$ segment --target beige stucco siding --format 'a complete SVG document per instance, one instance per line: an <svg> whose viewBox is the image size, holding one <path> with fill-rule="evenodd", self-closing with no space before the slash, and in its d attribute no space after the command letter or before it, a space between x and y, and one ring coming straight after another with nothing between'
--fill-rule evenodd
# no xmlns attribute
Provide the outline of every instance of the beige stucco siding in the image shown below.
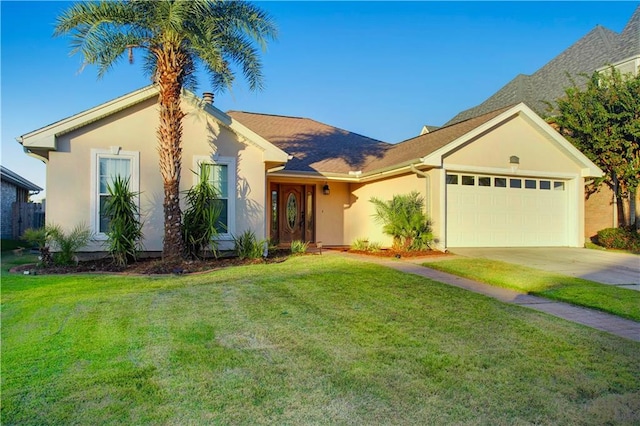
<svg viewBox="0 0 640 426"><path fill-rule="evenodd" d="M364 184L351 184L351 192L350 201L345 210L345 233L344 244L350 244L357 239L365 238L372 242L378 242L387 247L391 246L392 238L382 232L382 225L374 220L373 215L375 211L373 204L369 201L373 197L386 201L392 199L394 195L405 194L415 191L419 192L423 197L427 197L427 180L412 173L405 175L372 182Z"/></svg>
<svg viewBox="0 0 640 426"><path fill-rule="evenodd" d="M517 116L444 158L445 169L458 165L492 168L510 168L509 162L510 156L518 156L520 163L518 168L519 172L534 171L542 171L550 173L579 173L579 166L568 158L565 154L524 119Z"/></svg>
<svg viewBox="0 0 640 426"><path fill-rule="evenodd" d="M158 109L155 97L59 137L57 141L57 151L51 152L47 169L47 221L70 229L79 223L90 223L92 188L91 153L93 149L109 150L111 146L119 146L123 152L136 152L139 156L139 176L140 206L144 223L144 249L148 251L158 251L162 250L163 224L163 185L158 166L157 141L156 131L158 120ZM264 235L264 169L261 150L249 144L239 142L232 132L218 124L214 118L184 102L183 107L187 113L183 123L183 145L181 183L181 190L186 191L194 182L194 157L211 156L215 151L221 156L235 157L237 164L237 187L235 217L237 233L251 227L259 237ZM88 250L100 250L105 248L99 243L95 243Z"/></svg>

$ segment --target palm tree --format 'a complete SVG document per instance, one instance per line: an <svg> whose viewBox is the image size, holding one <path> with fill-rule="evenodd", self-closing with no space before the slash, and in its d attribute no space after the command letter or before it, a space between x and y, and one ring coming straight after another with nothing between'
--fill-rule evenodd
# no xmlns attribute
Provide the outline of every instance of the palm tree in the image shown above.
<svg viewBox="0 0 640 426"><path fill-rule="evenodd" d="M275 24L266 13L254 5L241 1L194 0L160 0L156 1L132 0L118 1L80 2L73 5L58 17L54 35L71 35L72 54L81 53L85 63L97 65L99 79L126 54L132 63L135 49L144 50L146 69L159 89L160 117L157 131L158 141L159 166L164 186L164 231L163 258L176 258L182 255L184 246L181 231L181 213L179 199L182 146L182 120L185 115L180 106L180 95L184 87L194 89L196 84L195 71L200 66L210 73L213 90L223 90L231 87L235 77L231 64L238 65L252 90L262 89L263 81L258 46L264 50L268 41L276 38Z"/></svg>

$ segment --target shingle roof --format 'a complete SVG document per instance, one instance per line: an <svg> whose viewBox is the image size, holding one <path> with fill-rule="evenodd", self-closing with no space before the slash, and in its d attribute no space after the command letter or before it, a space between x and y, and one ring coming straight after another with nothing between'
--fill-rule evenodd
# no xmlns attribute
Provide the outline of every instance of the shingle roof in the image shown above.
<svg viewBox="0 0 640 426"><path fill-rule="evenodd" d="M234 111L226 112L233 118L294 157L286 165L285 170L290 171L346 174L351 171L360 171L366 173L411 162L429 154L494 118L510 107L505 107L478 117L432 131L426 134L395 144L390 144L372 139L306 118L281 116Z"/></svg>
<svg viewBox="0 0 640 426"><path fill-rule="evenodd" d="M477 116L507 105L516 103L523 102L540 115L547 115L547 102L553 102L564 94L564 88L571 86L571 80L567 77L567 73L573 76L583 73L589 74L607 64L617 62L635 55L640 55L640 5L635 11L622 33L618 34L601 26L597 26L591 31L541 68L531 75L519 75L482 103L458 114L444 125L448 125Z"/></svg>
<svg viewBox="0 0 640 426"><path fill-rule="evenodd" d="M309 172L342 173L361 170L363 166L374 158L381 157L391 145L387 143L338 128L307 118L262 114L228 110L227 114L279 148L293 156L293 159L287 162L285 170Z"/></svg>
<svg viewBox="0 0 640 426"><path fill-rule="evenodd" d="M0 165L0 177L2 181L8 182L20 188L25 189L29 191L42 191L43 189L36 185L14 172L5 167Z"/></svg>

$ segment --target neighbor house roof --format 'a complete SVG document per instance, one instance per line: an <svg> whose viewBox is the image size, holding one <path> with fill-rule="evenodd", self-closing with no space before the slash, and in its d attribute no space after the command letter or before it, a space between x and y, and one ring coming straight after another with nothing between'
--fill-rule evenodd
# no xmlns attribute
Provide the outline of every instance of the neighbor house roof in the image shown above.
<svg viewBox="0 0 640 426"><path fill-rule="evenodd" d="M39 192L44 189L38 186L14 172L5 167L0 165L0 176L1 180L9 183L29 191Z"/></svg>
<svg viewBox="0 0 640 426"><path fill-rule="evenodd" d="M238 121L293 157L287 162L285 170L290 171L347 174L351 171L361 170L366 164L376 158L382 157L392 145L307 118L236 111L228 111L227 115Z"/></svg>
<svg viewBox="0 0 640 426"><path fill-rule="evenodd" d="M619 34L601 26L597 26L591 31L575 43L531 75L520 74L479 105L461 112L451 119L445 125L453 124L513 104L524 102L538 114L542 116L546 115L548 108L547 102L553 103L564 94L564 89L572 84L571 80L567 73L573 77L583 73L590 74L605 65L616 63L634 56L640 55L640 5L636 10L622 32ZM579 77L576 82L580 83Z"/></svg>

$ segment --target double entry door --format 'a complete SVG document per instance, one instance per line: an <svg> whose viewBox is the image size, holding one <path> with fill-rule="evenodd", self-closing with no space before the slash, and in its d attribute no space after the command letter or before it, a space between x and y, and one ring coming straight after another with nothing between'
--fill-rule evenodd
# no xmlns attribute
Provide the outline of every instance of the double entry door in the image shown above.
<svg viewBox="0 0 640 426"><path fill-rule="evenodd" d="M315 185L271 183L271 237L277 237L279 244L288 244L296 240L301 240L307 242L314 242L315 236L315 222L314 218L315 200Z"/></svg>

